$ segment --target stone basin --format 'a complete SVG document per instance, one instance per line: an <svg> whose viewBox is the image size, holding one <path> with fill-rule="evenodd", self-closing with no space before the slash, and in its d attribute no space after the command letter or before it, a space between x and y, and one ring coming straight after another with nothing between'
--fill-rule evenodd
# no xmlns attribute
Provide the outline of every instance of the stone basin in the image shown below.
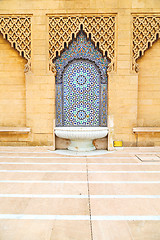
<svg viewBox="0 0 160 240"><path fill-rule="evenodd" d="M108 128L106 127L56 127L54 131L56 136L61 138L70 139L71 142L68 148L68 150L77 151L90 151L95 150L95 147L92 142L93 142L94 139L102 138L108 135Z"/></svg>

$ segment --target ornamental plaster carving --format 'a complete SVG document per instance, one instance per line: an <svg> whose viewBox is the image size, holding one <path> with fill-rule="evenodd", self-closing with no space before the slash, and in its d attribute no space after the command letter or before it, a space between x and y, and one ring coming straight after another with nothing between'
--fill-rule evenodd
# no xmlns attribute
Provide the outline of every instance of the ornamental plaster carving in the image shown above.
<svg viewBox="0 0 160 240"><path fill-rule="evenodd" d="M12 15L14 16L0 16L0 32L3 36L4 39L8 40L9 43L10 41L11 47L13 47L19 52L20 56L24 57L25 59L29 61L31 57L31 16L23 16L25 15L16 16ZM26 69L29 69L28 66L25 66Z"/></svg>
<svg viewBox="0 0 160 240"><path fill-rule="evenodd" d="M82 27L86 35L88 36L86 37L91 39L95 46L99 48L103 55L108 57L112 61L115 56L115 15L110 15L106 16L50 16L49 19L49 55L51 60L54 60L58 53L59 57L61 53L64 49L66 45L67 48L70 42L71 42L73 38L76 38Z"/></svg>
<svg viewBox="0 0 160 240"><path fill-rule="evenodd" d="M136 60L140 57L143 56L145 51L150 47L152 46L154 42L160 38L160 16L150 15L139 15L137 16L133 16L133 56L132 69L137 72L139 71L139 68L137 62L136 64Z"/></svg>
<svg viewBox="0 0 160 240"><path fill-rule="evenodd" d="M49 70L54 74L52 75L56 76L57 72L55 64L51 61L50 60L49 66Z"/></svg>
<svg viewBox="0 0 160 240"><path fill-rule="evenodd" d="M113 72L115 69L115 58L111 59L113 60L108 64L107 72Z"/></svg>
<svg viewBox="0 0 160 240"><path fill-rule="evenodd" d="M25 65L24 73L27 73L31 71L31 62L29 60Z"/></svg>

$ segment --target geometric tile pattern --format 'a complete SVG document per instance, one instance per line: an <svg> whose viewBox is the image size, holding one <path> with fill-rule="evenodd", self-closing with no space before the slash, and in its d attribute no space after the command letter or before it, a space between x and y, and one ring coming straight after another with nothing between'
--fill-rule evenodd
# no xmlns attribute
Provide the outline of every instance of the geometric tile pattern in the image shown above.
<svg viewBox="0 0 160 240"><path fill-rule="evenodd" d="M66 48L59 58L58 56L54 62L57 71L56 80L56 126L107 126L107 67L109 62L106 58L102 56L101 52L97 49L96 49L91 41L87 39L86 35L81 31L75 40L70 44L68 49Z"/></svg>
<svg viewBox="0 0 160 240"><path fill-rule="evenodd" d="M100 113L101 119L100 117L101 121L101 126L107 126L107 98L108 100L107 92L108 88L107 90L107 84L101 84L101 100Z"/></svg>
<svg viewBox="0 0 160 240"><path fill-rule="evenodd" d="M64 71L63 80L63 104L64 126L99 126L99 122L100 92L100 75L95 65L87 60L76 60L71 62Z"/></svg>
<svg viewBox="0 0 160 240"><path fill-rule="evenodd" d="M57 126L62 126L62 84L56 84L56 120Z"/></svg>
<svg viewBox="0 0 160 240"><path fill-rule="evenodd" d="M63 72L64 68L68 65L70 61L72 61L76 59L81 59L81 58L93 61L98 67L101 75L101 82L103 83L107 83L107 76L106 71L107 73L107 67L109 62L106 58L102 56L102 54L99 50L95 48L93 43L89 40L87 38L84 32L82 31L78 34L77 39L74 39L67 49L66 47L65 52L62 52L61 56L56 58L56 60L54 61L56 68L57 72L56 77L56 83L62 83Z"/></svg>

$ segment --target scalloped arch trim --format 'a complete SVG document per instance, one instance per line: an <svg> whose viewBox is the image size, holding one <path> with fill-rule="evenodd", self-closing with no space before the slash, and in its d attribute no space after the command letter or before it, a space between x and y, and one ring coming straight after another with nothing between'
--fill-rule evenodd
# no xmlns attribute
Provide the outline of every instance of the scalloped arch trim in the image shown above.
<svg viewBox="0 0 160 240"><path fill-rule="evenodd" d="M49 55L51 60L55 59L58 52L59 57L61 53L64 49L66 44L67 48L70 42L71 42L73 38L76 38L81 29L81 26L83 26L83 31L87 34L87 38L91 37L91 40L94 44L96 48L98 45L100 50L103 54L103 56L107 56L111 60L114 58L115 54L115 15L110 15L104 16L100 15L102 16L49 16Z"/></svg>
<svg viewBox="0 0 160 240"><path fill-rule="evenodd" d="M154 42L160 38L160 16L152 15L135 15L137 16L133 16L133 70L138 71L138 67L136 61L139 57L143 56L146 50L153 45Z"/></svg>
<svg viewBox="0 0 160 240"><path fill-rule="evenodd" d="M22 15L18 16L0 16L0 32L3 36L3 38L10 42L11 46L12 47L13 47L19 52L20 56L24 57L25 59L29 61L31 57L31 16L27 15L27 16Z"/></svg>

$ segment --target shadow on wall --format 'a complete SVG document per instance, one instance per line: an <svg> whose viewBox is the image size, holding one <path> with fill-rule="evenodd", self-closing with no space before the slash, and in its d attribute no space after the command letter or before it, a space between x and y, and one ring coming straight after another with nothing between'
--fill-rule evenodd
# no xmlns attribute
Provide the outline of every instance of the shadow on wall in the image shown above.
<svg viewBox="0 0 160 240"><path fill-rule="evenodd" d="M0 126L25 126L26 122L26 108L25 85L25 80L24 67L26 63L26 60L22 58L16 50L10 46L10 43L3 39L2 35L0 34L0 69L0 122Z"/></svg>
<svg viewBox="0 0 160 240"><path fill-rule="evenodd" d="M144 55L137 62L139 65L140 71L139 69L138 86L138 117L137 115L138 120L137 122L139 127L160 127L160 66L160 40L157 40L153 45L153 46L146 51ZM144 133L142 134L138 134L138 145L141 146L160 146L160 134L158 133L152 133L148 134Z"/></svg>

